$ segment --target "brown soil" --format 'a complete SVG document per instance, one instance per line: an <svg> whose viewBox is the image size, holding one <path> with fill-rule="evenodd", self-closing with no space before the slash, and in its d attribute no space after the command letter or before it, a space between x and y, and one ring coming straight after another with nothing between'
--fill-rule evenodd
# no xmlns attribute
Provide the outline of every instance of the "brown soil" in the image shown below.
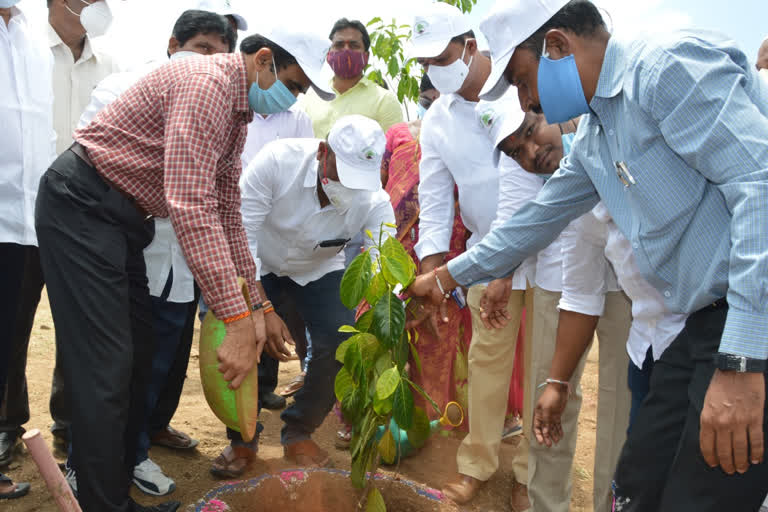
<svg viewBox="0 0 768 512"><path fill-rule="evenodd" d="M171 499L179 500L185 506L196 502L222 483L211 476L208 470L213 460L227 444L223 427L206 405L199 379L197 347L193 347L187 382L173 426L200 440L199 448L187 454L158 447L152 447L151 456L177 484L177 489L170 497L156 498L145 495L134 488L131 495L140 503L148 505ZM55 357L53 324L45 294L39 308L31 338L27 374L32 418L25 428L40 428L49 444L52 438L48 431L51 421L48 409L52 371ZM592 350L582 382L584 397L580 422L579 442L573 468L573 487L572 512L586 512L592 509L592 473L595 438L597 351ZM398 472L406 479L438 489L456 476L455 454L460 441L455 438L438 434L416 455L402 462ZM24 499L3 503L0 508L4 512L55 512L55 506L29 455L21 448L15 462L2 471L18 481L32 482L32 492ZM509 512L509 495L512 484L511 459L517 444L502 443L500 458L501 468L482 489L471 505L459 508L460 512ZM244 478L291 468L284 459L279 441L281 423L278 411L264 411L261 416L266 428L261 437L259 457ZM331 454L334 467L349 470L349 453L333 448L338 419L331 413L313 438ZM285 384L299 372L298 363L293 361L281 365L279 387ZM430 508L399 508L407 505L396 501L389 504L389 511L426 510ZM316 510L305 508L313 501L304 502L294 508L286 506L282 510ZM384 484L384 496L398 501L398 494L389 495ZM269 502L269 509L281 510Z"/></svg>
<svg viewBox="0 0 768 512"><path fill-rule="evenodd" d="M312 473L306 481L299 484L287 484L277 477L268 478L260 482L255 488L234 490L218 497L230 507L231 512L266 512L281 508L285 510L300 510L304 512L356 512L360 503L361 491L354 488L347 476L335 474ZM381 492L390 510L400 512L454 512L458 509L451 504L438 502L418 495L414 489L403 483L395 481L377 481L377 487Z"/></svg>

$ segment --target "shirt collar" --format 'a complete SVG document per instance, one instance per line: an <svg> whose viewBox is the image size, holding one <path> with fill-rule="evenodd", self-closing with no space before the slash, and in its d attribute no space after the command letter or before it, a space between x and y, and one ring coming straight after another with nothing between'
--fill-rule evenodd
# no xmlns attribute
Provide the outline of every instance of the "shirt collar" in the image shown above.
<svg viewBox="0 0 768 512"><path fill-rule="evenodd" d="M239 52L236 54L232 55L232 60L235 65L237 75L236 78L237 85L236 90L236 95L234 101L234 111L241 113L246 114L249 119L249 121L253 119L253 113L249 105L248 98L248 92L247 69L246 65L245 54Z"/></svg>
<svg viewBox="0 0 768 512"><path fill-rule="evenodd" d="M337 98L359 87L361 88L365 88L372 84L378 86L364 76L355 84L355 85L343 93L338 92L333 85L334 81L333 77L328 81L331 87Z"/></svg>
<svg viewBox="0 0 768 512"><path fill-rule="evenodd" d="M86 32L84 45L82 53L78 62L82 61L86 61L93 57L97 60L99 60L98 54L94 50L90 38ZM53 48L60 45L66 46L56 31L49 23L48 26L48 35L49 47Z"/></svg>
<svg viewBox="0 0 768 512"><path fill-rule="evenodd" d="M617 41L615 37L611 37L608 42L595 94L595 96L605 98L611 98L617 95L622 89L626 66L626 50L622 44Z"/></svg>

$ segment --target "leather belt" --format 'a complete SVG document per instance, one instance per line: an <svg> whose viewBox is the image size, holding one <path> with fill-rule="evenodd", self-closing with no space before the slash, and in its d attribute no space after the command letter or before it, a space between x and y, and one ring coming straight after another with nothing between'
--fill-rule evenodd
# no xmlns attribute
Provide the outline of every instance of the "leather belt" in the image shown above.
<svg viewBox="0 0 768 512"><path fill-rule="evenodd" d="M104 182L109 186L113 188L126 198L137 210L141 215L145 221L151 219L154 215L149 214L137 203L135 198L117 186L108 179L99 173L87 153L87 149L78 142L74 142L69 149L89 166L93 168Z"/></svg>

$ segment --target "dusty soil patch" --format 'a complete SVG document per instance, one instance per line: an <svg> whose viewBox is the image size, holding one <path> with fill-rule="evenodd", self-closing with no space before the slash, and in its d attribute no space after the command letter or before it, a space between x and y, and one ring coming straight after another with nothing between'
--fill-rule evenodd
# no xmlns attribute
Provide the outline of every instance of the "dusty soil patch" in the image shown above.
<svg viewBox="0 0 768 512"><path fill-rule="evenodd" d="M206 405L199 379L197 349L195 345L180 407L173 422L174 426L200 440L199 448L189 453L181 453L162 448L152 448L151 456L177 484L177 490L167 498L155 498L147 496L133 488L133 497L143 504L154 504L169 499L179 500L186 506L195 503L222 483L211 476L208 470L212 461L227 444L223 427ZM51 437L48 431L51 421L48 409L52 371L55 359L53 323L45 294L38 311L31 341L27 374L32 418L25 428L39 428L50 444ZM582 382L584 396L580 421L579 443L573 469L574 478L572 512L586 512L592 510L592 473L595 438L596 353L594 349L589 358ZM438 489L454 477L456 470L455 454L460 440L437 434L418 455L403 461L399 469L404 478ZM15 462L3 471L18 481L31 481L33 490L23 499L0 505L3 512L55 512L55 507L29 455L22 450ZM499 471L483 488L471 506L461 508L461 512L509 512L508 498L512 482L511 459L516 446L503 443L500 456L501 466ZM266 428L261 437L259 458L246 475L246 479L291 468L283 458L279 438L281 423L278 412L265 411L262 418ZM338 420L331 413L313 438L332 455L335 469L350 469L349 453L335 450L333 442ZM285 384L298 373L298 362L291 362L280 366L280 386ZM391 505L391 511L401 510Z"/></svg>

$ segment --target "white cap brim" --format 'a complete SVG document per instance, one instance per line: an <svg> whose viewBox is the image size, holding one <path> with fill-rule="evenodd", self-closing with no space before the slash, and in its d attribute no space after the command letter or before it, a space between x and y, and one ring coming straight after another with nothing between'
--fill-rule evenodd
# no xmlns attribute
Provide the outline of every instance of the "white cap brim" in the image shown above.
<svg viewBox="0 0 768 512"><path fill-rule="evenodd" d="M357 167L339 158L338 152L336 154L336 164L338 177L340 182L344 187L352 189L372 191L378 191L381 187L381 182L378 180L370 180L371 172Z"/></svg>
<svg viewBox="0 0 768 512"><path fill-rule="evenodd" d="M493 58L491 72L482 89L479 96L482 100L490 101L494 101L503 96L505 92L509 89L510 85L508 81L504 79L504 73L515 50L513 47L512 50L498 58Z"/></svg>
<svg viewBox="0 0 768 512"><path fill-rule="evenodd" d="M419 58L428 58L437 57L445 51L449 44L452 38L449 37L444 39L428 41L421 41L418 43L410 42L405 50L406 59Z"/></svg>
<svg viewBox="0 0 768 512"><path fill-rule="evenodd" d="M224 15L227 16L231 16L235 19L238 30L243 31L248 31L248 24L245 18L237 13L231 12Z"/></svg>
<svg viewBox="0 0 768 512"><path fill-rule="evenodd" d="M310 71L308 66L306 67L297 59L302 69L310 80L312 88L319 97L325 101L330 101L335 99L336 95L331 88L330 83L332 76L324 71L324 67L316 71Z"/></svg>

